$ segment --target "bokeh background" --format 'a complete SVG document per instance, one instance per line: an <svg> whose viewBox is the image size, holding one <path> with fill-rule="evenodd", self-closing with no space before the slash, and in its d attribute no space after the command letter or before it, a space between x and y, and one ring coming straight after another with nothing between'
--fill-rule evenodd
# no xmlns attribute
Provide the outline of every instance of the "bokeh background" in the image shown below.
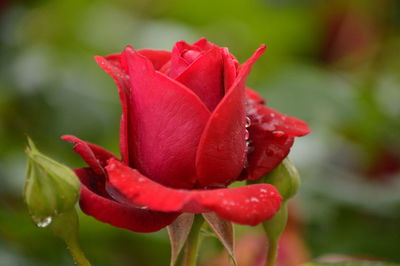
<svg viewBox="0 0 400 266"><path fill-rule="evenodd" d="M63 243L47 229L38 229L29 218L21 197L25 170L24 149L27 135L31 136L43 152L74 168L84 164L59 137L64 134L73 134L118 153L118 128L120 107L114 83L94 62L93 56L119 52L128 44L138 48L171 49L174 42L182 39L192 42L203 36L221 46L228 46L242 63L263 42L269 48L254 68L248 83L267 99L268 104L284 113L298 117L308 122L312 129L312 134L297 141L290 156L301 172L303 184L300 193L292 203L290 225L282 245L282 266L296 266L302 261L314 258L344 256L400 262L400 0L325 1L311 0L136 0L56 0L0 0L0 266L73 265ZM81 214L81 245L94 265L168 265L169 247L167 233L137 234L112 227ZM238 246L243 257L251 253L262 257L262 240L259 228L238 227ZM200 259L204 265L223 265L227 260L221 253L222 247L213 239L207 239Z"/></svg>

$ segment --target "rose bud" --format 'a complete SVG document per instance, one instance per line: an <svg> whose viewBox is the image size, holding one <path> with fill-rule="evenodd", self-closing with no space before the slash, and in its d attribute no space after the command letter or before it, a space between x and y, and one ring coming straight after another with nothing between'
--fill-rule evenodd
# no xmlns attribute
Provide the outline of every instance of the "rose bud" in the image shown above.
<svg viewBox="0 0 400 266"><path fill-rule="evenodd" d="M240 64L226 48L216 46L204 38L190 45L183 41L177 42L171 52L155 50L135 50L129 46L120 54L95 57L96 61L114 80L118 87L122 108L120 131L120 142L121 160L103 148L68 135L62 136L64 140L74 143L74 149L89 166L75 170L82 183L80 206L85 213L112 225L138 232L154 232L170 224L182 213L198 213L213 212L223 219L241 224L256 225L271 218L280 209L282 198L272 184L255 184L232 188L227 187L237 180L257 180L275 168L288 154L295 138L310 133L307 124L295 118L283 115L264 105L264 100L256 93L246 88L246 80L252 66L265 50L265 46L261 46L245 63Z"/></svg>
<svg viewBox="0 0 400 266"><path fill-rule="evenodd" d="M46 227L52 222L53 218L63 213L70 212L78 201L80 185L79 181L73 171L67 167L55 161L39 152L31 139L28 138L28 145L26 152L28 158L27 165L26 180L24 190L24 198L30 214L34 222L40 227Z"/></svg>

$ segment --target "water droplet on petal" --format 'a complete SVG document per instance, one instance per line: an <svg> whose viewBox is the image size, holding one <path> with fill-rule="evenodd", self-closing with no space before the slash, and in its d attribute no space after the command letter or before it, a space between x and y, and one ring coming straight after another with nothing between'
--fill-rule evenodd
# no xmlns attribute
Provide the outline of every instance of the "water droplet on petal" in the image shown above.
<svg viewBox="0 0 400 266"><path fill-rule="evenodd" d="M284 131L276 130L272 132L273 135L277 137L281 137L285 135L285 132Z"/></svg>
<svg viewBox="0 0 400 266"><path fill-rule="evenodd" d="M253 202L259 202L259 199L255 197L251 197L250 201Z"/></svg>
<svg viewBox="0 0 400 266"><path fill-rule="evenodd" d="M248 130L245 130L245 140L248 140L249 138L249 134Z"/></svg>
<svg viewBox="0 0 400 266"><path fill-rule="evenodd" d="M52 217L48 216L50 217L46 217L40 220L36 223L38 227L43 228L44 228L50 225L52 221Z"/></svg>
<svg viewBox="0 0 400 266"><path fill-rule="evenodd" d="M246 116L246 118L245 127L248 128L251 126L251 119L250 118Z"/></svg>

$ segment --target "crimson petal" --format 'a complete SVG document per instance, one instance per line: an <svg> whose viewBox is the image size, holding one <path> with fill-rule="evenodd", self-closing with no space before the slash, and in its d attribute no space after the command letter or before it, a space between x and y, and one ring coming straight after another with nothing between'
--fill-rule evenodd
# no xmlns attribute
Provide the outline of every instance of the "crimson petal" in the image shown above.
<svg viewBox="0 0 400 266"><path fill-rule="evenodd" d="M111 158L117 158L113 154L106 150L96 145L82 140L74 136L70 135L65 135L61 137L63 140L74 144L73 150L80 155L85 162L91 167L96 174L101 175L105 174L104 168L107 164L107 160Z"/></svg>
<svg viewBox="0 0 400 266"><path fill-rule="evenodd" d="M138 54L139 53L149 59L152 63L155 69L158 70L163 66L170 60L171 56L171 52L162 50L158 50L142 49L143 50L138 50Z"/></svg>
<svg viewBox="0 0 400 266"><path fill-rule="evenodd" d="M128 151L129 143L129 133L128 131L129 127L128 123L129 121L128 114L129 106L130 84L129 77L126 72L127 70L122 59L122 55L110 55L106 57L95 56L95 60L104 71L112 77L117 85L120 99L122 107L122 113L120 127L120 150L122 159L125 163L129 163L129 149Z"/></svg>
<svg viewBox="0 0 400 266"><path fill-rule="evenodd" d="M246 118L245 105L245 84L246 78L250 71L252 65L262 54L265 50L265 46L261 46L248 61L241 66L239 73L231 88L213 112L201 137L196 157L196 167L198 180L203 187L224 185L228 184L240 174L243 168L246 154L246 133L245 122Z"/></svg>
<svg viewBox="0 0 400 266"><path fill-rule="evenodd" d="M169 186L187 188L193 187L196 180L195 167L195 155L200 138L210 114L207 108L196 95L186 87L154 69L148 59L128 47L126 51L132 88L130 102L130 123L136 127L130 130L130 137L133 141L128 151L134 155L132 163L143 173L156 181Z"/></svg>
<svg viewBox="0 0 400 266"><path fill-rule="evenodd" d="M192 213L215 212L221 217L227 220L242 224L255 225L272 217L279 210L282 198L274 186L267 184L262 184L250 185L242 187L207 190L193 190L175 189L163 186L142 175L137 171L125 165L114 159L111 159L108 166L106 167L111 185L115 187L128 201L135 205L147 207L151 210L167 212L187 212Z"/></svg>
<svg viewBox="0 0 400 266"><path fill-rule="evenodd" d="M276 136L299 137L309 134L310 130L307 124L303 121L293 117L282 114L273 109L263 105L258 104L253 107L248 108L248 114L252 121L258 120L254 122L265 131L272 132L272 134ZM256 111L253 109L256 108Z"/></svg>
<svg viewBox="0 0 400 266"><path fill-rule="evenodd" d="M259 103L260 104L265 104L265 99L262 98L257 92L252 89L248 88L247 87L245 91L246 93L246 97L249 104Z"/></svg>
<svg viewBox="0 0 400 266"><path fill-rule="evenodd" d="M135 232L146 233L158 231L173 222L179 214L177 213L166 213L146 210L120 203L102 195L96 191L96 187L92 183L93 180L97 180L96 174L90 169L86 168L82 168L78 169L75 169L75 172L80 179L82 184L81 190L80 205L83 212L102 222L107 223L116 227L127 229Z"/></svg>
<svg viewBox="0 0 400 266"><path fill-rule="evenodd" d="M236 78L238 67L238 62L229 51L228 48L223 48L224 71L224 88L226 93L232 86Z"/></svg>
<svg viewBox="0 0 400 266"><path fill-rule="evenodd" d="M198 95L208 108L211 112L224 96L224 81L223 77L224 63L220 47L216 47L201 55L175 79L189 88Z"/></svg>
<svg viewBox="0 0 400 266"><path fill-rule="evenodd" d="M241 175L246 179L255 180L261 177L272 170L287 156L294 141L294 137L304 136L310 132L308 125L304 122L298 119L284 115L270 108L249 99L250 101L247 109L247 113L251 121L251 124L249 128L250 144L250 151L248 155L248 166Z"/></svg>

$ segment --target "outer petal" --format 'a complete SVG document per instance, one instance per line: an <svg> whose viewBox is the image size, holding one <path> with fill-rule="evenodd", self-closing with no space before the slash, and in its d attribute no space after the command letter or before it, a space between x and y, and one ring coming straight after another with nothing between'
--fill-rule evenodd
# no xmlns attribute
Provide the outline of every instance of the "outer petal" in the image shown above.
<svg viewBox="0 0 400 266"><path fill-rule="evenodd" d="M199 40L192 44L195 46L199 47L201 50L206 51L214 47L216 47L216 45L215 45L210 42L205 38L200 38Z"/></svg>
<svg viewBox="0 0 400 266"><path fill-rule="evenodd" d="M127 70L123 63L124 63L121 59L122 55L111 55L106 57L96 56L95 59L99 66L107 73L113 78L117 85L120 99L122 107L122 114L120 126L120 151L122 156L122 160L126 163L130 162L129 161L129 140L128 136L130 135L128 129L130 128L129 123L129 106L130 84L130 80L127 74Z"/></svg>
<svg viewBox="0 0 400 266"><path fill-rule="evenodd" d="M142 49L143 50L138 50L138 53L148 58L152 63L155 69L158 70L163 66L170 60L171 56L171 52L162 50ZM114 66L118 68L122 71L126 73L128 72L127 66L122 63L123 59L123 53L119 54L112 54L105 57L106 60Z"/></svg>
<svg viewBox="0 0 400 266"><path fill-rule="evenodd" d="M273 169L287 156L294 141L293 137L299 137L308 134L310 131L306 123L295 118L281 114L276 111L261 104L257 104L253 102L248 105L247 113L251 120L251 124L249 128L250 143L250 147L248 155L248 165L242 174L246 179L254 180L261 177Z"/></svg>
<svg viewBox="0 0 400 266"><path fill-rule="evenodd" d="M228 184L239 176L244 166L246 151L246 133L245 122L246 118L245 107L245 80L251 69L252 64L261 56L265 49L264 45L255 52L255 53L241 68L237 78L231 88L213 112L201 137L196 159L197 177L202 187L224 185Z"/></svg>
<svg viewBox="0 0 400 266"><path fill-rule="evenodd" d="M256 104L251 106L246 110L253 123L254 120L254 125L256 125L265 131L271 132L274 136L300 137L309 134L310 130L307 124L303 121L296 118L285 115L280 113L273 109L260 104Z"/></svg>
<svg viewBox="0 0 400 266"><path fill-rule="evenodd" d="M209 190L188 190L168 188L149 179L142 175L137 171L122 164L116 160L111 159L107 168L111 184L130 202L136 205L148 207L148 209L169 212L187 212L191 213L214 212L223 218L240 224L255 225L270 218L279 210L282 198L274 186L267 184L260 184L234 188L229 188Z"/></svg>
<svg viewBox="0 0 400 266"><path fill-rule="evenodd" d="M249 105L250 104L257 104L255 103L261 104L265 104L265 99L262 98L257 92L252 89L248 88L246 88L246 97Z"/></svg>
<svg viewBox="0 0 400 266"><path fill-rule="evenodd" d="M224 88L226 93L232 86L236 78L238 69L238 62L234 56L229 52L228 48L223 48L224 71Z"/></svg>
<svg viewBox="0 0 400 266"><path fill-rule="evenodd" d="M133 155L133 163L141 172L160 183L173 187L180 187L189 188L193 186L196 179L195 168L195 156L199 141L210 114L206 107L192 91L161 73L154 70L151 63L147 59L131 49L126 49L132 88L130 101L131 105L130 114L130 124L136 126L130 130L132 142L129 150Z"/></svg>
<svg viewBox="0 0 400 266"><path fill-rule="evenodd" d="M79 154L82 158L93 170L97 175L104 175L105 173L104 168L107 164L107 160L111 158L117 158L113 154L102 148L96 145L82 140L74 136L70 135L65 135L60 138L67 141L75 144L73 148L75 152Z"/></svg>
<svg viewBox="0 0 400 266"><path fill-rule="evenodd" d="M224 79L223 74L224 66L224 62L222 57L221 48L215 47L199 57L175 79L189 88L200 97L203 102L211 112L215 108L222 98L224 94Z"/></svg>
<svg viewBox="0 0 400 266"><path fill-rule="evenodd" d="M155 69L158 70L163 66L170 60L171 56L171 52L162 50L158 50L143 49L138 51L138 53L148 58L152 63Z"/></svg>
<svg viewBox="0 0 400 266"><path fill-rule="evenodd" d="M147 210L142 209L117 202L99 193L95 184L93 184L93 180L96 180L95 173L91 169L82 168L74 170L80 179L82 184L81 191L80 206L83 212L91 216L100 221L122 228L137 232L145 233L158 231L173 222L174 220L179 214L175 213L166 213Z"/></svg>

